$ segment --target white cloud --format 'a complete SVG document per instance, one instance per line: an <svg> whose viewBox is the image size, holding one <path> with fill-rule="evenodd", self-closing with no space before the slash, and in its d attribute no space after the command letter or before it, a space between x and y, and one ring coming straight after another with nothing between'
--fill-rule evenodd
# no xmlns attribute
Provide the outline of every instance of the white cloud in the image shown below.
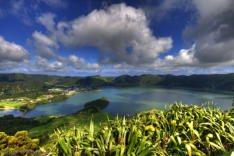
<svg viewBox="0 0 234 156"><path fill-rule="evenodd" d="M17 62L22 62L26 59L28 59L30 55L29 55L28 51L21 46L17 44L6 41L3 37L0 36L0 62L4 61Z"/></svg>
<svg viewBox="0 0 234 156"><path fill-rule="evenodd" d="M189 6L190 7L188 4L190 3L190 0L161 0L163 1L158 1L160 2L159 4L155 6L156 5L150 5L150 4L145 7L144 6L144 10L150 18L155 19L157 22L161 20L167 19L168 15L169 15L170 11L177 9L189 10ZM151 2L155 2L154 0Z"/></svg>
<svg viewBox="0 0 234 156"><path fill-rule="evenodd" d="M95 10L86 16L83 16L69 22L60 21L57 25L57 30L53 30L52 28L54 24L53 16L47 19L48 22L40 22L45 26L49 32L54 40L58 39L57 40L64 45L69 48L74 48L84 46L93 46L99 48L101 51L99 58L99 63L106 64L126 63L126 64L138 66L139 65L152 63L157 58L159 54L168 51L172 46L172 39L169 37L160 37L156 38L152 33L148 25L149 21L148 22L144 13L141 9L137 9L123 4L116 4L104 9L99 10Z"/></svg>
<svg viewBox="0 0 234 156"><path fill-rule="evenodd" d="M234 0L191 0L193 1L185 0L166 0L161 4L161 9L164 10L169 11L174 8L180 8L185 10L183 11L187 11L187 9L192 9L193 14L191 18L194 19L190 25L189 23L184 31L185 42L195 43L196 45L182 53L183 49L175 56L168 56L164 59L157 59L157 64L156 68L163 70L165 66L166 71L168 69L179 70L183 68L189 69L193 68L198 70L201 69L209 68L213 70L216 68L226 68L234 65L234 28L234 19L233 21L234 13Z"/></svg>
<svg viewBox="0 0 234 156"><path fill-rule="evenodd" d="M34 40L34 45L37 57L38 56L40 56L45 58L50 59L54 58L56 56L54 52L54 48L58 48L58 44L53 40L40 32L35 31L32 36L33 36Z"/></svg>
<svg viewBox="0 0 234 156"><path fill-rule="evenodd" d="M100 65L97 63L86 63L84 59L82 58L80 58L75 55L70 55L70 56L66 58L67 57L59 57L59 61L60 60L68 65L73 67L74 68L79 70L82 69L96 69L100 68Z"/></svg>
<svg viewBox="0 0 234 156"><path fill-rule="evenodd" d="M176 56L168 55L163 59L157 59L152 66L147 67L150 68L152 68L157 71L164 72L183 72L187 74L201 73L227 73L225 72L224 71L225 69L229 69L230 67L234 66L234 60L217 63L207 62L203 62L201 63L196 57L196 50L197 46L195 45L194 45L189 49L181 49L179 52Z"/></svg>
<svg viewBox="0 0 234 156"><path fill-rule="evenodd" d="M19 62L7 61L1 61L0 64L0 70L3 71L7 71L11 69L14 69L18 67L23 66L23 62Z"/></svg>
<svg viewBox="0 0 234 156"><path fill-rule="evenodd" d="M155 70L160 71L177 71L181 70L185 68L193 68L198 65L198 62L194 56L195 50L194 52L195 46L194 44L191 49L181 49L178 54L179 55L174 56L170 55L165 56L165 58L163 59L159 59L155 60L154 65L152 66Z"/></svg>
<svg viewBox="0 0 234 156"><path fill-rule="evenodd" d="M196 24L188 25L185 30L184 33L186 40L190 39L197 44L196 45L194 57L196 57L201 64L211 66L221 66L225 64L231 64L234 60L234 19L233 21L234 13L234 0L193 0L192 2L196 9L198 14Z"/></svg>
<svg viewBox="0 0 234 156"><path fill-rule="evenodd" d="M66 63L72 66L77 69L79 69L83 68L83 67L85 63L84 59L80 58L78 58L78 57L74 55L70 55L67 60L66 62L68 62Z"/></svg>
<svg viewBox="0 0 234 156"><path fill-rule="evenodd" d="M50 62L45 58L38 56L36 58L35 64L36 68L47 72L62 72L66 71L65 64L59 61L56 61Z"/></svg>
<svg viewBox="0 0 234 156"><path fill-rule="evenodd" d="M47 60L52 59L58 59L58 62L52 64L50 68L56 69L55 67L59 66L59 62L66 66L72 67L77 70L88 69L100 69L103 67L111 67L114 69L132 69L130 70L142 69L143 72L145 68L152 70L166 72L184 71L188 72L199 71L207 71L208 68L215 72L218 68L232 66L234 65L234 54L233 50L234 40L234 22L230 20L233 18L233 8L229 7L234 3L229 0L224 0L222 4L220 0L209 1L195 0L191 1L181 0L175 0L173 1L165 0L161 7L167 10L179 7L177 5L182 1L184 6L191 3L195 7L199 16L193 15L197 17L197 25L189 25L184 32L185 36L192 38L195 43L190 49L181 49L177 54L173 55L168 54L165 58L159 58L159 55L166 52L172 48L172 41L171 37L155 37L149 27L149 22L145 14L141 9L137 9L123 4L115 4L103 9L93 11L87 15L79 17L71 21L63 21L55 22L55 15L51 13L47 13L37 18L37 21L45 27L47 31L45 34L36 31L33 35L35 42L35 47L38 55ZM54 50L58 48L60 44L70 49L69 50L84 46L92 46L100 49L99 53L98 62L92 64L88 63L82 58L80 58L75 55L71 55L67 57L63 57L57 56Z"/></svg>
<svg viewBox="0 0 234 156"><path fill-rule="evenodd" d="M87 69L99 69L100 67L101 66L97 63L95 63L91 64L93 63L88 63L86 66Z"/></svg>
<svg viewBox="0 0 234 156"><path fill-rule="evenodd" d="M30 57L30 55L26 49L25 49L21 46L17 44L10 42L6 41L1 35L0 38L0 70L7 70L15 68L17 68L24 65Z"/></svg>
<svg viewBox="0 0 234 156"><path fill-rule="evenodd" d="M132 67L132 66L129 65L125 63L121 64L117 64L113 65L113 68L116 69L128 69Z"/></svg>
<svg viewBox="0 0 234 156"><path fill-rule="evenodd" d="M37 42L41 42L40 43L45 45L48 46L58 47L57 43L55 42L45 35L44 35L40 32L35 31L32 36L33 36L33 37Z"/></svg>
<svg viewBox="0 0 234 156"><path fill-rule="evenodd" d="M198 11L200 16L202 19L206 19L212 17L213 17L224 12L230 8L230 7L234 7L232 5L232 0L192 0L193 5L194 4Z"/></svg>
<svg viewBox="0 0 234 156"><path fill-rule="evenodd" d="M37 23L38 22L44 26L45 26L48 31L53 31L54 29L55 24L54 19L56 17L55 14L51 13L45 13L41 15L42 16L37 17L36 21L37 19Z"/></svg>

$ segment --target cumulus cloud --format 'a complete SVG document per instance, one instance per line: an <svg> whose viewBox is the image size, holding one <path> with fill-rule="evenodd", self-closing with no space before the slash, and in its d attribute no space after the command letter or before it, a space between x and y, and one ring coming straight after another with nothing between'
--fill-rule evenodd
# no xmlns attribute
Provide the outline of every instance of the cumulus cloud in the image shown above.
<svg viewBox="0 0 234 156"><path fill-rule="evenodd" d="M186 50L182 50L178 52L177 56L173 56L169 55L163 59L157 59L154 64L154 68L161 69L181 70L183 68L189 69L194 68L201 69L210 68L210 69L234 66L234 13L234 1L232 0L179 0L164 0L159 6L154 9L153 13L156 14L157 19L160 19L170 12L170 10L177 9L177 8L182 9L185 11L191 10L192 15L191 19L193 19L191 23L187 25L183 33L184 34L185 42L194 44L192 48ZM182 59L181 51L183 51L190 56L190 64L185 62L189 60ZM158 12L162 12L162 14L157 15Z"/></svg>
<svg viewBox="0 0 234 156"><path fill-rule="evenodd" d="M28 51L21 46L17 44L6 41L1 35L0 37L0 70L6 70L10 69L24 65L24 64L30 57Z"/></svg>
<svg viewBox="0 0 234 156"><path fill-rule="evenodd" d="M33 43L35 50L36 61L34 62L34 66L39 69L46 72L55 72L68 71L69 66L76 70L85 69L97 69L101 66L97 63L88 63L82 58L77 57L76 55L72 55L65 57L61 56L55 52L53 51L59 48L58 44L56 40L53 40L51 36L50 37L45 35L40 32L35 31L32 36L33 36Z"/></svg>
<svg viewBox="0 0 234 156"><path fill-rule="evenodd" d="M132 67L132 66L129 65L125 63L121 63L123 64L117 64L113 65L113 68L116 69L128 69Z"/></svg>
<svg viewBox="0 0 234 156"><path fill-rule="evenodd" d="M201 0L192 0L192 2L195 6L199 13L199 15L202 20L205 19L212 18L216 16L225 12L233 7L233 3L232 0L205 0L207 1Z"/></svg>
<svg viewBox="0 0 234 156"><path fill-rule="evenodd" d="M165 0L159 1L153 0L151 1L147 1L144 3L145 5L143 8L147 15L147 17L153 19L151 20L156 20L156 22L158 22L168 17L170 11L177 9L184 9L185 11L190 10L190 4L189 6L190 0ZM154 4L156 3L157 5Z"/></svg>
<svg viewBox="0 0 234 156"><path fill-rule="evenodd" d="M79 69L83 68L83 67L85 63L84 59L80 58L78 58L78 57L74 55L70 55L66 60L65 62L68 62L66 63L72 66L77 69Z"/></svg>
<svg viewBox="0 0 234 156"><path fill-rule="evenodd" d="M180 50L176 56L169 55L162 59L157 59L154 64L154 68L160 70L178 70L187 69L187 71L192 69L196 71L201 70L206 70L209 68L215 71L219 68L234 66L234 19L233 21L234 13L234 1L230 0L194 0L190 1L186 0L166 0L158 7L166 13L167 12L174 8L181 8L186 10L189 9L193 11L193 18L196 20L191 22L193 23L187 25L183 33L186 42L194 43L190 49L184 49Z"/></svg>
<svg viewBox="0 0 234 156"><path fill-rule="evenodd" d="M193 45L192 48L188 49L181 49L177 55L176 56L168 55L163 59L159 59L155 60L155 62L153 66L154 69L158 71L177 71L181 70L185 68L193 68L197 66L198 66L198 62L196 58L194 57L195 51L195 45Z"/></svg>
<svg viewBox="0 0 234 156"><path fill-rule="evenodd" d="M90 63L84 62L86 61L82 58L80 58L75 55L71 55L67 57L61 57L60 55L59 60L60 60L66 64L67 65L79 70L80 69L97 69L101 67L98 63Z"/></svg>
<svg viewBox="0 0 234 156"><path fill-rule="evenodd" d="M2 71L6 71L17 68L18 67L23 66L24 62L20 62L6 61L1 61L0 64L0 70Z"/></svg>
<svg viewBox="0 0 234 156"><path fill-rule="evenodd" d="M36 21L37 19L37 23L38 22L44 26L45 26L48 31L53 31L54 29L55 24L54 19L56 16L55 14L51 13L45 13L41 15L42 16L37 17Z"/></svg>
<svg viewBox="0 0 234 156"><path fill-rule="evenodd" d="M86 66L87 69L98 69L102 67L97 63L87 63Z"/></svg>
<svg viewBox="0 0 234 156"><path fill-rule="evenodd" d="M65 67L64 63L60 62L61 61L56 61L50 62L45 58L38 56L36 58L35 65L37 69L40 69L47 72L62 72L66 70Z"/></svg>
<svg viewBox="0 0 234 156"><path fill-rule="evenodd" d="M57 23L57 30L52 30L51 25L53 25L53 18L50 18L52 22L46 22L48 25L44 25L51 34L56 35L56 39L65 46L69 48L75 48L85 46L93 46L98 48L101 50L99 55L98 62L102 64L113 64L124 63L137 66L139 65L152 63L158 56L158 55L167 51L172 47L172 39L169 37L160 37L156 38L152 33L148 25L149 21L148 22L145 14L141 9L137 9L126 5L122 3L122 4L111 5L111 6L105 9L95 10L90 13L86 16L83 16L69 22L62 21Z"/></svg>
<svg viewBox="0 0 234 156"><path fill-rule="evenodd" d="M43 58L51 59L55 57L56 56L53 49L58 48L58 44L53 40L40 32L35 31L32 36L33 36L34 42L33 44L35 48L36 54L38 56L45 57Z"/></svg>
<svg viewBox="0 0 234 156"><path fill-rule="evenodd" d="M234 57L234 16L234 1L230 0L206 0L208 1L200 0L194 0L192 1L198 13L197 22L195 26L193 25L188 26L184 32L186 39L192 39L196 44L194 57L195 56L201 64L205 64L215 66L226 64L233 65Z"/></svg>
<svg viewBox="0 0 234 156"><path fill-rule="evenodd" d="M21 46L14 43L9 42L5 40L1 35L0 37L0 62L4 61L19 62L23 62L24 60L29 58L29 54L28 51Z"/></svg>
<svg viewBox="0 0 234 156"><path fill-rule="evenodd" d="M32 35L32 36L34 40L33 44L36 52L37 57L38 56L43 57L47 59L52 59L56 57L56 55L54 52L55 50L59 48L59 44L57 42L56 36L52 36L54 35L48 32L54 32L55 21L54 23L55 14L49 13L45 13L40 16L36 18L36 21L45 27L48 31L45 35L41 32L35 31Z"/></svg>
<svg viewBox="0 0 234 156"><path fill-rule="evenodd" d="M172 41L171 37L155 37L149 27L149 22L143 9L137 9L122 3L109 6L104 9L95 10L88 14L77 18L71 21L63 21L55 22L55 15L51 13L47 13L37 18L37 21L45 27L47 31L45 34L38 32L34 32L33 36L35 40L35 46L38 55L46 59L54 59L54 49L58 48L59 43L70 49L75 49L84 46L92 46L100 49L98 62L93 64L88 63L82 58L80 58L75 55L71 55L67 57L59 57L58 61L68 66L78 69L101 68L101 66L107 66L111 65L115 69L142 69L146 68L161 71L169 71L190 70L197 71L197 69L214 68L234 65L234 23L233 19L234 15L234 3L230 0L209 0L205 2L202 0L194 0L190 1L186 0L166 0L158 7L164 10L169 10L175 8L179 8L178 4L183 3L183 7L190 9L192 8L196 10L194 17L196 17L196 22L192 24L187 25L184 33L185 39L192 40L193 46L188 49L181 49L176 55L168 55L164 58L160 58L159 55L170 50L172 46ZM193 6L185 6L189 4Z"/></svg>

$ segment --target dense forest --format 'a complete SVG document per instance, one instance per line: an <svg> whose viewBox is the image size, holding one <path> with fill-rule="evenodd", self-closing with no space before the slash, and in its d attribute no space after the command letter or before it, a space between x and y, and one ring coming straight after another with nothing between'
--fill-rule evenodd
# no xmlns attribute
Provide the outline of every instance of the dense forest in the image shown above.
<svg viewBox="0 0 234 156"><path fill-rule="evenodd" d="M146 75L134 76L124 75L116 77L103 77L99 76L77 77L71 77L67 76L65 77L59 76L39 75L17 74L0 74L0 94L1 98L11 98L20 97L24 96L34 98L47 93L49 88L57 87L62 88L72 88L76 87L85 88L89 87L93 88L111 86L119 87L142 86L158 87L175 88L186 88L203 90L212 91L225 91L230 92L234 91L234 74L226 74L204 75L195 75L187 76L183 75L179 76L171 75Z"/></svg>

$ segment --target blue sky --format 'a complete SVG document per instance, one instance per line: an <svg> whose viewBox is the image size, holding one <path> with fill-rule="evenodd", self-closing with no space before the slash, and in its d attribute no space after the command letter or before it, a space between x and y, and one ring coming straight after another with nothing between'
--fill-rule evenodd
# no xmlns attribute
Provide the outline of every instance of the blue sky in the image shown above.
<svg viewBox="0 0 234 156"><path fill-rule="evenodd" d="M233 73L234 59L234 2L230 0L192 0L100 0L67 0L0 0L0 72L5 73L31 73L79 76L92 75L109 75L114 76L124 74L138 75L143 74L173 74L178 75L226 73Z"/></svg>

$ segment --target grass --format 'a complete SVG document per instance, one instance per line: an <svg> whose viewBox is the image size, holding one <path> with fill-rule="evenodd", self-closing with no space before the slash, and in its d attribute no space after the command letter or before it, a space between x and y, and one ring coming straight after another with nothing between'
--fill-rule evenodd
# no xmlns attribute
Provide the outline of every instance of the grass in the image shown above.
<svg viewBox="0 0 234 156"><path fill-rule="evenodd" d="M48 140L49 136L49 135L53 134L55 129L59 128L65 130L67 130L74 127L79 127L81 128L88 127L90 123L90 119L93 118L95 123L94 127L96 128L94 129L98 129L100 125L100 123L103 123L107 121L107 118L114 118L108 113L102 112L94 113L92 116L90 113L84 112L78 112L80 113L64 116L49 116L39 117L35 118L35 120L40 122L41 124L29 130L29 133L30 137L35 138L40 138L41 142L42 145L48 143L48 141L53 143L53 139Z"/></svg>
<svg viewBox="0 0 234 156"><path fill-rule="evenodd" d="M89 124L91 118L93 118L95 123L95 128L98 128L100 123L105 121L109 118L113 118L112 117L109 113L99 111L108 105L109 101L108 99L103 97L99 99L86 103L84 109L77 112L77 113L69 115L53 116L49 116L37 117L36 116L35 121L41 123L40 126L30 129L30 136L34 138L40 138L44 136L48 135L54 132L54 129L58 128L69 129L72 127L87 127ZM46 141L48 139L46 138L41 138Z"/></svg>
<svg viewBox="0 0 234 156"><path fill-rule="evenodd" d="M23 102L21 102L10 100L8 101L0 101L0 108L7 109L21 109L19 108L23 106L27 104Z"/></svg>
<svg viewBox="0 0 234 156"><path fill-rule="evenodd" d="M47 143L49 135L53 133L55 129L59 128L64 129L69 129L75 126L76 127L85 127L89 126L90 119L94 117L95 126L94 126L96 130L98 128L100 123L103 122L107 121L107 118L112 118L112 117L109 113L101 112L100 111L103 105L103 103L105 104L109 102L106 98L102 98L100 99L95 101L88 104L87 109L82 110L77 112L77 113L69 115L53 116L46 116L31 118L14 117L11 115L3 117L0 118L1 122L0 127L0 129L4 130L6 133L11 135L16 133L18 131L25 130L29 131L29 133L30 137L34 138L38 138L41 140L41 144L43 144ZM95 106L95 109L98 105L98 111L94 110L91 114L88 110ZM101 102L101 106L97 101Z"/></svg>
<svg viewBox="0 0 234 156"><path fill-rule="evenodd" d="M67 92L65 96L62 91L60 94L55 93L53 94L43 95L39 96L35 99L30 98L26 97L21 97L14 100L13 99L5 100L0 100L0 109L19 109L27 111L32 109L38 105L47 103L60 101L65 99L75 94L80 93L78 92L70 93L69 95ZM48 97L48 95L53 95L50 97Z"/></svg>

